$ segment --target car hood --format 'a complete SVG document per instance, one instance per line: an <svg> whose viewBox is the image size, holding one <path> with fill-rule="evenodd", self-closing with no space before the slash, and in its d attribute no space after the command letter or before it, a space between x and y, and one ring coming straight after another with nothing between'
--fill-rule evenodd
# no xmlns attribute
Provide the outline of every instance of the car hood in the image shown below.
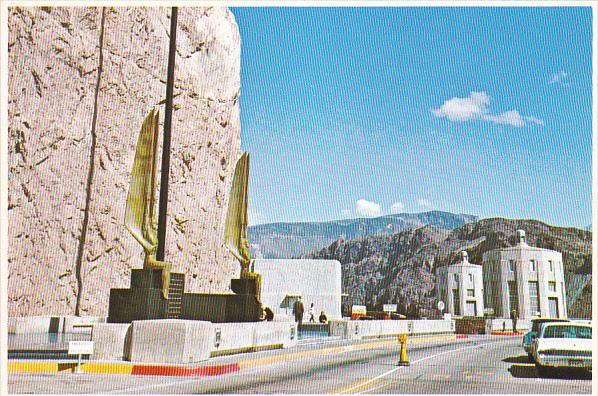
<svg viewBox="0 0 598 396"><path fill-rule="evenodd" d="M543 338L538 340L538 350L556 349L561 350L570 350L574 351L583 350L593 350L593 344L592 339L566 338L549 338L547 339Z"/></svg>

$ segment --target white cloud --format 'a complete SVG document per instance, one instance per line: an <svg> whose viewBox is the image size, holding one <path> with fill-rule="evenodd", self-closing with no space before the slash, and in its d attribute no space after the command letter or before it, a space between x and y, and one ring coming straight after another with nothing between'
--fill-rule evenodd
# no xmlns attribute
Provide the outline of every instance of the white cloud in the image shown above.
<svg viewBox="0 0 598 396"><path fill-rule="evenodd" d="M549 85L553 84L557 84L566 85L568 84L564 81L566 80L568 75L565 71L562 70L557 73L552 74L549 80Z"/></svg>
<svg viewBox="0 0 598 396"><path fill-rule="evenodd" d="M497 124L508 125L516 127L523 127L529 122L540 125L545 125L542 120L533 116L523 116L515 109L498 114L491 114L488 109L490 102L490 97L484 92L477 92L473 91L468 97L463 98L455 97L447 100L437 109L430 109L435 116L440 118L444 117L453 122L464 122L474 120L480 120L492 122Z"/></svg>
<svg viewBox="0 0 598 396"><path fill-rule="evenodd" d="M490 121L498 124L509 125L517 127L521 127L525 125L524 117L516 110L512 110L496 115L483 115L482 118L484 120Z"/></svg>
<svg viewBox="0 0 598 396"><path fill-rule="evenodd" d="M390 213L394 214L401 213L404 211L404 204L401 202L396 202L392 204L390 208Z"/></svg>
<svg viewBox="0 0 598 396"><path fill-rule="evenodd" d="M527 121L534 123L538 125L544 126L544 121L540 119L533 116L524 116L524 119Z"/></svg>
<svg viewBox="0 0 598 396"><path fill-rule="evenodd" d="M381 207L379 204L362 199L358 199L356 203L356 214L360 216L369 217L373 217L380 216L382 211L381 212Z"/></svg>
<svg viewBox="0 0 598 396"><path fill-rule="evenodd" d="M483 114L487 112L486 108L490 101L489 96L484 92L471 92L469 97L463 98L459 98L457 97L446 100L440 108L431 110L434 115L438 117L445 117L452 121L458 121L462 122L478 118Z"/></svg>
<svg viewBox="0 0 598 396"><path fill-rule="evenodd" d="M417 200L418 205L424 208L425 209L431 209L433 208L433 204L427 199L423 198Z"/></svg>

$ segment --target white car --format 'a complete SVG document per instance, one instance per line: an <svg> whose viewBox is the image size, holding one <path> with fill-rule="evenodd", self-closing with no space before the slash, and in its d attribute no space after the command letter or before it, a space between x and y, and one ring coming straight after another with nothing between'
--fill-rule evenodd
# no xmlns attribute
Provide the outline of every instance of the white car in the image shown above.
<svg viewBox="0 0 598 396"><path fill-rule="evenodd" d="M537 336L532 340L532 353L538 372L541 376L546 374L552 368L563 367L582 368L591 370L592 362L592 327L586 324L567 322L559 323L543 323Z"/></svg>

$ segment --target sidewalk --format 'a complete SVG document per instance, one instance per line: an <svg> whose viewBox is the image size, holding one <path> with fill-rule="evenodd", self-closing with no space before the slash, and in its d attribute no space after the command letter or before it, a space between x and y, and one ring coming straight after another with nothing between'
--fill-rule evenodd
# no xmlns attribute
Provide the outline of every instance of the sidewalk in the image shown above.
<svg viewBox="0 0 598 396"><path fill-rule="evenodd" d="M397 339L393 337L387 339L359 341L343 340L330 340L301 344L294 348L273 350L224 356L211 358L207 361L184 365L168 364L144 364L122 361L102 361L86 360L81 362L81 368L84 373L138 375L179 376L183 377L198 376L216 376L235 372L245 369L283 362L330 354L352 352L367 349L394 346L399 346ZM9 373L67 373L74 372L77 366L76 359L62 360L24 360L10 359L8 363ZM408 338L408 347L421 347L428 344L465 341L458 340L454 334L442 335L414 336Z"/></svg>

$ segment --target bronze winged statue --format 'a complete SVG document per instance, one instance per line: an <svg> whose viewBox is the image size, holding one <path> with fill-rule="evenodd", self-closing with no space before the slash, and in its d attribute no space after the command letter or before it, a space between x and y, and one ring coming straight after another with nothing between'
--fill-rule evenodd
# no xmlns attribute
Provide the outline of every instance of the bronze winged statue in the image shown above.
<svg viewBox="0 0 598 396"><path fill-rule="evenodd" d="M247 214L248 200L249 160L249 153L244 153L237 162L230 194L225 231L225 247L239 260L241 267L240 279L254 279L256 283L256 292L258 300L261 300L260 296L261 290L261 279L260 275L250 270L251 259L247 234L248 218Z"/></svg>
<svg viewBox="0 0 598 396"><path fill-rule="evenodd" d="M157 236L157 228L155 218L155 199L157 163L158 129L158 118L159 112L153 110L145 117L139 136L134 161L131 180L125 210L125 226L133 236L141 245L145 251L144 269L153 268L162 269L162 295L167 300L170 281L171 264L156 260L156 251L158 243Z"/></svg>

